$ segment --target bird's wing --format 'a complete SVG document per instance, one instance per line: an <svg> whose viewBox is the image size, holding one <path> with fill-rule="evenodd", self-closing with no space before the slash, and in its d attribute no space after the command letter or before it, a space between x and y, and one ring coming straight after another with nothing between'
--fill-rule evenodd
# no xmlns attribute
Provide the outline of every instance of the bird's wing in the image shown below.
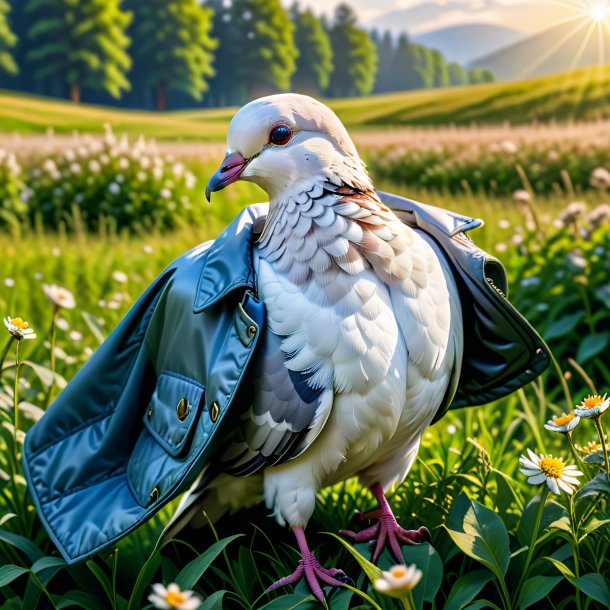
<svg viewBox="0 0 610 610"><path fill-rule="evenodd" d="M287 356L282 350L282 337L275 335L267 325L253 373L253 401L236 430L228 448L222 457L226 471L234 475L245 476L293 456L296 443L300 441L314 428L321 429L331 410L333 395L332 384L329 388L322 385L313 387L309 382L314 372L303 372L291 370L286 366ZM299 453L303 449L300 442Z"/></svg>

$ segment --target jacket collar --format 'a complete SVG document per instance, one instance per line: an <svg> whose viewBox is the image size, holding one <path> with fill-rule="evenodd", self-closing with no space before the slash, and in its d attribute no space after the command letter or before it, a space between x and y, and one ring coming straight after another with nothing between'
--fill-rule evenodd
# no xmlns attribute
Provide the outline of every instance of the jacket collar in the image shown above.
<svg viewBox="0 0 610 610"><path fill-rule="evenodd" d="M256 281L252 258L252 243L257 237L256 229L268 214L268 202L249 206L243 210L212 244L207 251L207 255L200 276L193 306L194 313L199 313L221 300L230 292L238 288L244 288L256 292Z"/></svg>

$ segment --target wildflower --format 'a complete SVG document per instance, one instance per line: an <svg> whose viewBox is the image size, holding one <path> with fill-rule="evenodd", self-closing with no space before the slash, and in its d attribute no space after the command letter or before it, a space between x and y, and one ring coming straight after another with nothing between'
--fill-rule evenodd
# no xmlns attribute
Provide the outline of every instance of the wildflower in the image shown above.
<svg viewBox="0 0 610 610"><path fill-rule="evenodd" d="M170 198L172 194L170 190L166 188L162 188L160 192L161 197L168 199Z"/></svg>
<svg viewBox="0 0 610 610"><path fill-rule="evenodd" d="M422 571L413 564L408 567L405 565L395 565L388 571L383 571L381 576L373 583L376 590L392 597L399 598L403 597L417 586L423 575Z"/></svg>
<svg viewBox="0 0 610 610"><path fill-rule="evenodd" d="M591 453L596 453L603 450L603 445L599 442L593 441L589 441L586 446L582 447L576 443L576 448L581 452L586 455L593 454Z"/></svg>
<svg viewBox="0 0 610 610"><path fill-rule="evenodd" d="M592 172L590 180L590 184L595 188L602 189L610 189L610 171L603 167L598 167Z"/></svg>
<svg viewBox="0 0 610 610"><path fill-rule="evenodd" d="M79 342L82 341L83 337L82 333L78 331L74 330L70 332L69 336L71 340L75 342Z"/></svg>
<svg viewBox="0 0 610 610"><path fill-rule="evenodd" d="M502 151L508 154L515 154L518 150L518 149L517 145L513 142L509 140L506 140L502 142L500 146Z"/></svg>
<svg viewBox="0 0 610 610"><path fill-rule="evenodd" d="M552 419L547 422L544 427L548 430L565 434L572 431L578 424L581 418L573 412L568 414L562 413L562 416L553 416Z"/></svg>
<svg viewBox="0 0 610 610"><path fill-rule="evenodd" d="M495 244L494 248L496 252L502 253L506 252L508 248L506 244L502 242L498 242L500 243Z"/></svg>
<svg viewBox="0 0 610 610"><path fill-rule="evenodd" d="M59 308L72 309L76 306L75 300L73 294L68 290L54 284L43 284L43 290L48 298Z"/></svg>
<svg viewBox="0 0 610 610"><path fill-rule="evenodd" d="M600 416L607 410L610 403L610 399L604 394L603 398L598 395L589 395L578 405L574 409L574 411L579 417L592 419Z"/></svg>
<svg viewBox="0 0 610 610"><path fill-rule="evenodd" d="M62 318L58 318L56 322L57 328L58 328L63 331L68 331L69 329L69 323L66 319Z"/></svg>
<svg viewBox="0 0 610 610"><path fill-rule="evenodd" d="M155 608L167 610L175 609L178 610L195 610L201 606L201 600L194 592L189 590L181 591L178 585L174 583L169 584L166 589L162 584L157 583L152 585L154 593L148 596L148 600L153 604Z"/></svg>
<svg viewBox="0 0 610 610"><path fill-rule="evenodd" d="M510 222L506 219L501 219L498 223L498 225L500 228L505 230L510 228Z"/></svg>
<svg viewBox="0 0 610 610"><path fill-rule="evenodd" d="M15 280L12 278L5 278L4 283L5 286L11 288L15 286Z"/></svg>
<svg viewBox="0 0 610 610"><path fill-rule="evenodd" d="M514 202L519 203L528 204L532 201L529 192L523 189L518 189L513 192L513 198Z"/></svg>
<svg viewBox="0 0 610 610"><path fill-rule="evenodd" d="M549 454L538 456L528 448L529 458L523 455L519 458L519 462L522 467L519 471L528 477L528 484L537 485L546 482L549 489L555 494L559 495L562 490L569 494L573 493L574 489L579 483L577 477L582 476L582 472L576 470L576 466L565 464L562 458L556 458Z"/></svg>
<svg viewBox="0 0 610 610"><path fill-rule="evenodd" d="M120 192L120 185L115 182L111 182L108 187L108 191L112 194L117 196Z"/></svg>
<svg viewBox="0 0 610 610"><path fill-rule="evenodd" d="M101 165L100 164L97 160L93 159L89 162L89 170L94 173L99 173L101 169Z"/></svg>
<svg viewBox="0 0 610 610"><path fill-rule="evenodd" d="M585 269L587 265L586 259L582 256L581 251L577 250L569 253L567 257L568 261L574 268L579 269Z"/></svg>
<svg viewBox="0 0 610 610"><path fill-rule="evenodd" d="M600 204L595 208L591 211L587 217L588 222L592 225L593 228L597 228L601 225L606 222L610 219L610 205L606 204Z"/></svg>
<svg viewBox="0 0 610 610"><path fill-rule="evenodd" d="M148 245L144 245L143 247L143 251L148 254L149 254L153 253L153 249L152 246Z"/></svg>
<svg viewBox="0 0 610 610"><path fill-rule="evenodd" d="M117 270L116 270L112 273L112 277L116 282L121 283L125 283L129 280L127 274L121 271Z"/></svg>
<svg viewBox="0 0 610 610"><path fill-rule="evenodd" d="M4 323L9 333L18 341L26 339L35 339L36 335L27 322L20 318L11 318L7 316L4 320Z"/></svg>
<svg viewBox="0 0 610 610"><path fill-rule="evenodd" d="M565 224L570 224L575 222L577 218L583 214L586 210L586 205L582 202L572 202L563 210L560 214L559 219Z"/></svg>
<svg viewBox="0 0 610 610"><path fill-rule="evenodd" d="M82 170L81 166L77 163L71 163L70 166L70 170L73 174L77 175L81 173L83 171Z"/></svg>

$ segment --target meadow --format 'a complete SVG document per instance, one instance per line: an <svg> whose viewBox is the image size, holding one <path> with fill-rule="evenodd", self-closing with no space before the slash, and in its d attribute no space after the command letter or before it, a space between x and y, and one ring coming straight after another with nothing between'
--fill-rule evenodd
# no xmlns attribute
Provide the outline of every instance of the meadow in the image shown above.
<svg viewBox="0 0 610 610"><path fill-rule="evenodd" d="M390 500L403 526L430 528L432 544L404 547L405 564L416 564L426 575L413 591L390 597L373 588L380 571L369 563L370 549L332 537L340 528L360 529L354 511L373 508L373 497L353 480L322 492L309 530L322 563L342 566L353 580L349 588L326 592L331 610L412 608L579 609L609 608L610 543L607 465L602 417L567 418L579 424L567 434L543 427L588 397L610 391L610 371L606 356L610 345L610 148L606 122L586 124L581 130L558 126L525 129L502 127L411 131L401 147L362 146L378 187L484 219L487 223L470 237L505 263L509 278L509 296L549 342L558 364L525 389L488 406L451 412L425 434L418 459L405 484L394 491ZM66 566L37 520L18 464L23 435L122 317L139 294L169 262L189 248L218 234L245 204L265 198L254 186L238 182L205 204L202 190L220 158L193 158L193 148L168 151L154 143L123 138L119 133L179 133L195 139L205 132L213 139L225 132L227 112L157 116L158 123L114 122L117 133L97 127L102 120L114 120L113 111L86 109L68 125L103 134L96 138L69 138L39 154L26 147L1 158L0 313L27 321L38 338L16 342L8 333L0 343L0 427L0 592L6 609L82 607L89 610L153 608L147 600L153 583L175 583L200 595L203 609L282 610L319 607L304 587L264 594L267 585L290 572L298 556L290 533L276 525L263 507L226 516L209 528L183 534L161 550L154 544L173 507L169 506L114 549L77 566ZM520 456L530 457L527 450L559 457L583 472L577 492L554 494L520 473ZM61 104L51 103L45 116L22 107L23 129L38 121L62 131L57 117ZM361 123L374 123L379 116L405 116L380 103L359 111ZM65 307L53 300L53 283L71 292L75 306ZM384 571L394 563L385 552L378 563Z"/></svg>

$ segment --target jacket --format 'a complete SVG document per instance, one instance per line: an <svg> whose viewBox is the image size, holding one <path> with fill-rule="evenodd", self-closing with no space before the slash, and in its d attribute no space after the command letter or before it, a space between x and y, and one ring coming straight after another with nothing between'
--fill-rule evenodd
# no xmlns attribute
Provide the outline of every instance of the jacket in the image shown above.
<svg viewBox="0 0 610 610"><path fill-rule="evenodd" d="M161 507L187 489L204 468L227 426L234 425L248 400L248 372L265 319L264 304L257 299L251 248L269 208L267 203L246 207L217 239L194 248L169 265L137 300L125 317L26 435L23 453L23 465L30 493L45 528L68 564L79 561L110 547L156 513ZM543 340L506 299L506 277L501 263L474 245L464 233L482 222L396 196L380 193L382 200L407 224L443 249L455 275L462 302L466 341L458 391L447 408L483 404L501 397L526 384L546 368L550 359Z"/></svg>

